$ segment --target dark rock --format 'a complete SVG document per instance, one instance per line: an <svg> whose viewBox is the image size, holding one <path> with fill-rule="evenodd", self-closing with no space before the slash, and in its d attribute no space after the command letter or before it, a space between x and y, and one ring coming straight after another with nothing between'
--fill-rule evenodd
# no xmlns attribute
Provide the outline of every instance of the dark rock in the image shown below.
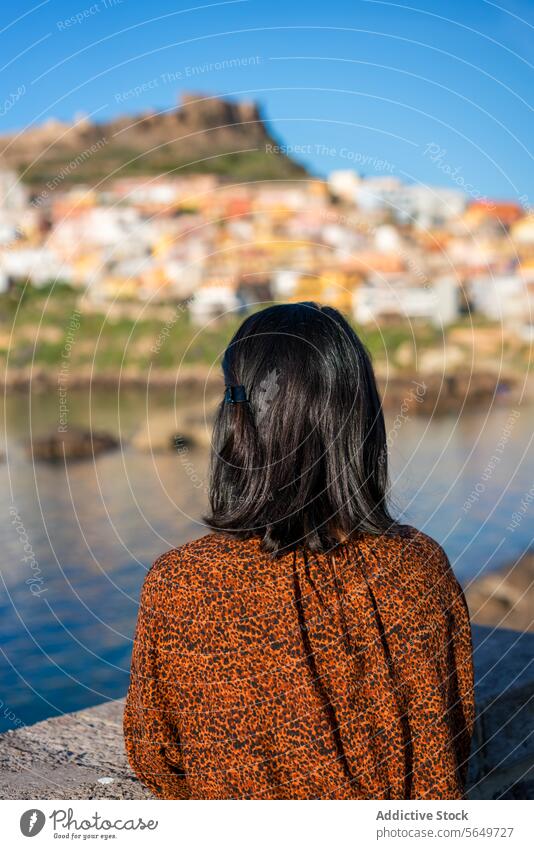
<svg viewBox="0 0 534 849"><path fill-rule="evenodd" d="M119 441L109 434L104 432L92 432L88 430L76 428L69 428L64 432L55 431L47 436L35 438L28 443L27 450L32 459L41 461L54 462L69 460L77 460L91 458L108 451L115 450L119 445Z"/></svg>
<svg viewBox="0 0 534 849"><path fill-rule="evenodd" d="M391 377L377 376L382 395L384 409L391 414L400 413L414 415L456 414L463 409L467 410L480 407L483 402L492 403L496 395L511 387L511 380L502 381L496 374L485 372L468 372L460 370L450 374L434 373L409 376L397 375Z"/></svg>
<svg viewBox="0 0 534 849"><path fill-rule="evenodd" d="M534 634L498 628L489 628L473 625L473 633L477 716L471 754L467 796L472 799L534 799L534 738L531 733L534 705L534 670L531 663L534 652Z"/></svg>
<svg viewBox="0 0 534 849"><path fill-rule="evenodd" d="M465 592L472 621L478 624L525 631L534 631L534 552L529 552L516 563L499 570L487 573L474 581L467 587Z"/></svg>

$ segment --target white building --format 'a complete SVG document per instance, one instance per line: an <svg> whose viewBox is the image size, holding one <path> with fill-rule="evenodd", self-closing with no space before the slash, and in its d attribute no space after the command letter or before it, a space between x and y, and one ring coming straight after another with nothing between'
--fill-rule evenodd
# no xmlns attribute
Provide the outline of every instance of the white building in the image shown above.
<svg viewBox="0 0 534 849"><path fill-rule="evenodd" d="M94 207L73 217L68 217L57 223L49 240L62 249L75 253L89 246L94 247L111 247L116 255L124 252L124 244L128 246L127 253L142 250L149 243L150 229L135 209L119 207L115 208L99 207Z"/></svg>
<svg viewBox="0 0 534 849"><path fill-rule="evenodd" d="M289 297L294 297L301 274L299 271L288 269L281 269L273 273L271 280L273 295L273 299L282 301Z"/></svg>
<svg viewBox="0 0 534 849"><path fill-rule="evenodd" d="M27 191L16 172L9 170L0 170L0 209L7 210L14 210L21 211L27 204Z"/></svg>
<svg viewBox="0 0 534 849"><path fill-rule="evenodd" d="M353 300L353 313L357 322L363 324L378 323L385 318L394 317L401 319L424 319L432 322L440 327L448 325L457 318L459 307L459 295L456 281L451 277L441 277L431 286L416 286L409 279L393 278L389 281L376 277L354 291Z"/></svg>
<svg viewBox="0 0 534 849"><path fill-rule="evenodd" d="M351 203L355 203L361 181L361 177L354 170L333 170L328 177L328 186L330 191L333 196Z"/></svg>
<svg viewBox="0 0 534 849"><path fill-rule="evenodd" d="M378 279L366 283L355 291L353 298L353 313L357 322L362 324L377 323L387 317L395 317L411 319L416 319L420 318L429 319L435 315L437 307L437 298L433 289L379 280Z"/></svg>
<svg viewBox="0 0 534 849"><path fill-rule="evenodd" d="M434 282L432 287L436 298L436 311L432 317L434 324L440 327L448 325L452 323L458 318L460 305L460 295L458 283L453 276L448 275L437 278Z"/></svg>
<svg viewBox="0 0 534 849"><path fill-rule="evenodd" d="M357 193L357 202L359 207L365 210L388 210L400 222L414 223L422 229L429 229L445 225L448 221L459 216L465 208L467 200L465 194L458 190L421 185L404 184L392 177L363 179Z"/></svg>
<svg viewBox="0 0 534 849"><path fill-rule="evenodd" d="M206 284L197 290L190 304L189 309L192 320L197 324L203 324L214 318L226 316L229 313L234 312L242 306L236 294L234 287L230 284L220 283L222 284Z"/></svg>
<svg viewBox="0 0 534 849"><path fill-rule="evenodd" d="M0 294L5 294L9 289L9 279L7 275L4 271L0 263Z"/></svg>
<svg viewBox="0 0 534 849"><path fill-rule="evenodd" d="M521 276L514 274L479 277L469 282L469 292L474 308L490 320L519 322L531 319L534 312L534 305L532 291L528 284Z"/></svg>
<svg viewBox="0 0 534 849"><path fill-rule="evenodd" d="M403 241L397 228L391 225L379 225L374 231L374 245L377 250L382 253L391 254L399 253L402 249L403 245Z"/></svg>
<svg viewBox="0 0 534 849"><path fill-rule="evenodd" d="M65 280L70 280L72 275L72 268L61 260L54 251L44 247L7 250L0 256L0 267L4 275L11 279L28 280L35 286L40 286L52 281L60 279Z"/></svg>
<svg viewBox="0 0 534 849"><path fill-rule="evenodd" d="M162 262L162 265L166 279L170 282L172 289L174 295L180 298L187 299L197 290L201 283L203 270L201 265L194 263L184 262L178 259L171 258Z"/></svg>

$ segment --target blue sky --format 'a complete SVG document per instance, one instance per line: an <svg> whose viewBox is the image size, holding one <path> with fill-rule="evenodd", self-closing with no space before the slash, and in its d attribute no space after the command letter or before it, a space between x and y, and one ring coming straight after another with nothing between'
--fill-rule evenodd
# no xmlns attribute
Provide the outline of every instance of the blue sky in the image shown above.
<svg viewBox="0 0 534 849"><path fill-rule="evenodd" d="M51 0L2 4L0 23L2 43L2 98L0 102L0 131L16 129L53 117L70 121L76 113L86 112L98 121L123 112L134 114L148 108L169 109L183 90L258 99L279 141L302 149L299 158L320 176L336 168L353 168L367 174L392 173L404 179L445 186L466 186L473 197L521 198L534 206L534 167L531 153L534 123L532 110L534 3L515 0L456 2L412 1L414 5L373 0L325 3L251 0L221 3L193 0L139 2L135 0Z"/></svg>

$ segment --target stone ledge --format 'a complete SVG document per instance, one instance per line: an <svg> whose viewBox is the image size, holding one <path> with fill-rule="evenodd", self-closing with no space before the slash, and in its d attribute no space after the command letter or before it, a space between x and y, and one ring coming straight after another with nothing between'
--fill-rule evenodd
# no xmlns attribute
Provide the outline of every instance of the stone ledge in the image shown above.
<svg viewBox="0 0 534 849"><path fill-rule="evenodd" d="M41 722L0 735L0 799L148 799L152 796L135 777L129 768L123 746L122 727L123 699ZM510 798L534 798L534 738L527 733L534 715L534 634L474 626L475 659L478 714L474 737L469 779L469 799Z"/></svg>
<svg viewBox="0 0 534 849"><path fill-rule="evenodd" d="M0 799L146 799L152 796L135 777L128 765L123 744L122 727L123 699L102 704L85 710L44 721L0 735Z"/></svg>

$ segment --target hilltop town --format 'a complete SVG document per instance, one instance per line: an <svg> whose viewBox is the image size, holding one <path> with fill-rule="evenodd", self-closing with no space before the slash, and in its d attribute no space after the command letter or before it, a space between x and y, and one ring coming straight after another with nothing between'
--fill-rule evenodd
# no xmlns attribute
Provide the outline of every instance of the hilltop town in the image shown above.
<svg viewBox="0 0 534 849"><path fill-rule="evenodd" d="M77 331L78 349L71 365L88 363L97 332L104 348L108 337L123 341L116 322L129 320L135 337L151 319L150 336L142 341L143 356L134 361L141 368L164 348L157 340L164 324L166 337L180 332L190 340L200 326L209 334L225 315L233 317L268 301L315 300L341 308L376 344L373 352L388 356L388 367L440 374L461 367L499 371L503 366L524 368L531 342L534 287L534 215L519 203L470 196L464 189L404 183L386 163L370 162L376 172L363 176L354 169L333 170L325 180L308 175L289 158L289 147L277 144L261 122L257 106L190 96L173 115L143 118L161 143L170 132L169 121L184 131L197 127L199 151L216 138L221 151L252 125L256 148L277 178L240 180L218 173L128 173L121 170L92 182L79 177L102 166L101 153L109 154L111 142L99 143L101 129L79 127L67 161L64 141L50 144L61 166L42 181L20 179L38 134L51 129L36 129L13 145L11 166L0 171L0 290L3 294L1 351L12 354L11 366L55 362L67 336L65 304L86 318L91 332L82 346L83 330ZM44 302L39 334L26 328L11 336L9 324L14 315L7 305L26 287ZM140 146L143 130L116 118L112 132L123 131ZM161 362L170 367L180 350L174 347ZM60 307L54 314L54 294L62 287ZM199 360L213 357L216 346L199 354ZM26 339L26 355L18 343ZM93 317L100 316L101 334ZM223 118L228 124L217 136Z"/></svg>

